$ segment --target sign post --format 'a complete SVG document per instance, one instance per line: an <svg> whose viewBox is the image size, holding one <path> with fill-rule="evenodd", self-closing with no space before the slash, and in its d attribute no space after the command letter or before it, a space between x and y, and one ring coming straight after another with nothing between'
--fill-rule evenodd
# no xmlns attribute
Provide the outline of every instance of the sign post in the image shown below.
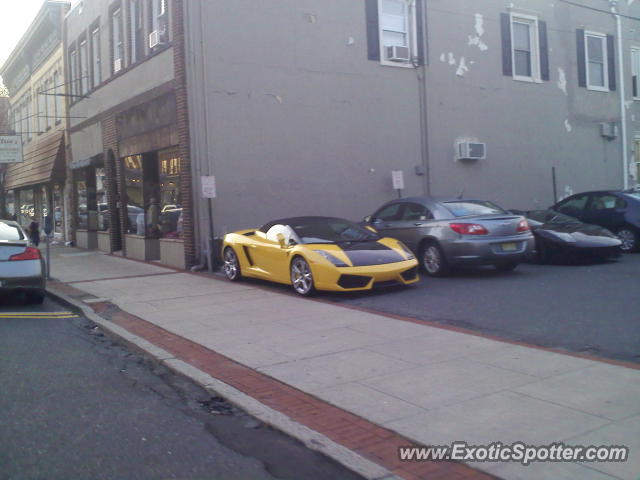
<svg viewBox="0 0 640 480"><path fill-rule="evenodd" d="M402 191L405 187L404 182L404 176L402 170L396 170L391 172L392 178L393 188L398 192L398 198L402 198Z"/></svg>
<svg viewBox="0 0 640 480"><path fill-rule="evenodd" d="M50 261L51 257L50 252L50 247L51 235L53 231L53 220L50 213L45 216L45 224L44 228L46 245L46 279L49 280L51 279L51 272Z"/></svg>
<svg viewBox="0 0 640 480"><path fill-rule="evenodd" d="M0 135L0 163L10 164L13 163L21 163L23 159L22 140L20 135Z"/></svg>
<svg viewBox="0 0 640 480"><path fill-rule="evenodd" d="M214 226L212 202L217 194L215 176L201 176L202 197L207 199L209 222L209 229L208 262L209 272L214 272L214 263L215 255L214 251L215 245Z"/></svg>

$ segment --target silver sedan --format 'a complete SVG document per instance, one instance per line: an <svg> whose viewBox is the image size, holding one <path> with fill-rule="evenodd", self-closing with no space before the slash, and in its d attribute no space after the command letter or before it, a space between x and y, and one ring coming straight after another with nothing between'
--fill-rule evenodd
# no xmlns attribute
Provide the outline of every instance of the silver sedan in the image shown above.
<svg viewBox="0 0 640 480"><path fill-rule="evenodd" d="M521 262L530 258L534 252L534 239L526 219L522 216L512 214L489 201L470 199L436 199L425 196L399 199L389 202L381 207L372 215L364 218L365 224L374 228L384 235L399 239L414 252L426 273L432 276L445 276L452 267L467 265L494 265L497 270L511 271Z"/></svg>
<svg viewBox="0 0 640 480"><path fill-rule="evenodd" d="M39 249L32 246L26 234L19 224L13 221L0 220L0 294L13 294L19 292L25 292L29 303L42 303L45 295L45 273L44 262Z"/></svg>

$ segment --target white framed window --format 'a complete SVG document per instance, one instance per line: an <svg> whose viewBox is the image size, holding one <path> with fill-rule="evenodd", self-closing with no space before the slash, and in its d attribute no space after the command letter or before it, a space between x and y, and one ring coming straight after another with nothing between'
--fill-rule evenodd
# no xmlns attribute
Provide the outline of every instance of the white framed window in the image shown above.
<svg viewBox="0 0 640 480"><path fill-rule="evenodd" d="M640 47L631 47L631 64L632 86L632 93L634 100L640 100L640 60Z"/></svg>
<svg viewBox="0 0 640 480"><path fill-rule="evenodd" d="M606 34L585 31L585 50L586 80L587 88L592 90L609 92L608 66L607 41Z"/></svg>
<svg viewBox="0 0 640 480"><path fill-rule="evenodd" d="M87 94L89 89L89 72L88 47L86 39L84 39L80 42L79 47L80 54L79 61L79 74L80 94L83 95Z"/></svg>
<svg viewBox="0 0 640 480"><path fill-rule="evenodd" d="M99 86L101 82L101 65L100 42L100 31L99 27L95 27L91 33L91 59L92 69L92 88L95 88Z"/></svg>
<svg viewBox="0 0 640 480"><path fill-rule="evenodd" d="M517 80L541 82L540 53L540 45L538 19L534 16L519 14L511 14L511 34L513 78Z"/></svg>
<svg viewBox="0 0 640 480"><path fill-rule="evenodd" d="M117 8L112 14L112 34L111 38L113 62L112 69L113 73L119 72L124 66L124 43L122 21L122 14L120 8Z"/></svg>
<svg viewBox="0 0 640 480"><path fill-rule="evenodd" d="M62 97L60 96L63 92L63 87L61 77L58 70L56 70L53 75L53 79L54 89L52 93L55 94L54 98L55 120L56 124L61 122L62 116Z"/></svg>
<svg viewBox="0 0 640 480"><path fill-rule="evenodd" d="M54 89L53 78L49 77L46 81L45 86L46 94L45 99L47 106L47 116L46 120L47 130L54 126L55 112L55 102Z"/></svg>
<svg viewBox="0 0 640 480"><path fill-rule="evenodd" d="M412 67L412 59L417 52L416 37L416 25L415 0L378 0L379 24L380 55L381 63L387 65Z"/></svg>

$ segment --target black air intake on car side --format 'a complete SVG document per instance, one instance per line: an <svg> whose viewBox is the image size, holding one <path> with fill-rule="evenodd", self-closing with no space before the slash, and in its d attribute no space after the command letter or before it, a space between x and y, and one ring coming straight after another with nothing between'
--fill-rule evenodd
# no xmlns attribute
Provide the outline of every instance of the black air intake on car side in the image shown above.
<svg viewBox="0 0 640 480"><path fill-rule="evenodd" d="M410 281L415 279L418 273L418 267L414 267L401 273L402 278L406 281Z"/></svg>

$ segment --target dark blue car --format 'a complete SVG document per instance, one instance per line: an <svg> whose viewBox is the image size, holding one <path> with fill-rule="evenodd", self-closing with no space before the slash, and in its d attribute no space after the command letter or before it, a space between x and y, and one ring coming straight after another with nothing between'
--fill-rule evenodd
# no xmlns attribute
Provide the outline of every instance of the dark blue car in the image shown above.
<svg viewBox="0 0 640 480"><path fill-rule="evenodd" d="M631 252L638 251L640 244L640 192L624 191L593 191L573 195L555 204L550 208L575 218L585 223L599 225L615 233L622 242L621 250L625 252Z"/></svg>

